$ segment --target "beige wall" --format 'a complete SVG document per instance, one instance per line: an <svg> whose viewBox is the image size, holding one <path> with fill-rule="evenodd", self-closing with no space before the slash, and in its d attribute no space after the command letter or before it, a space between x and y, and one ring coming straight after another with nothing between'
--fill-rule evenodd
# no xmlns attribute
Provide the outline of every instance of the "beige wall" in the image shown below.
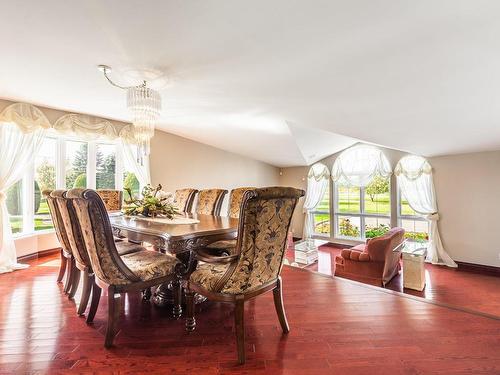
<svg viewBox="0 0 500 375"><path fill-rule="evenodd" d="M428 158L434 170L434 180L439 211L441 218L439 225L441 235L445 248L454 260L487 265L500 266L500 245L496 245L498 241L495 225L499 218L500 204L500 195L497 190L500 185L500 151L491 152L474 153ZM309 167L294 167L281 169L280 184L305 189L307 184L306 179ZM304 218L301 203L293 218L292 226L295 236L302 233ZM382 148L394 168L398 161L405 153L395 150ZM334 155L321 160L330 170L338 154ZM396 205L393 205L392 224L396 226ZM396 201L398 192L393 188L391 192L391 200ZM391 186L396 187L394 175ZM336 242L348 242L330 238Z"/></svg>
<svg viewBox="0 0 500 375"><path fill-rule="evenodd" d="M151 147L150 163L152 184L161 183L165 190L172 191L181 188L192 187L197 189L214 188L223 188L230 190L235 187L250 186L257 187L279 185L279 169L271 165L219 149L162 131L156 131L155 136L152 140ZM228 198L226 196L222 209L224 213L227 208Z"/></svg>

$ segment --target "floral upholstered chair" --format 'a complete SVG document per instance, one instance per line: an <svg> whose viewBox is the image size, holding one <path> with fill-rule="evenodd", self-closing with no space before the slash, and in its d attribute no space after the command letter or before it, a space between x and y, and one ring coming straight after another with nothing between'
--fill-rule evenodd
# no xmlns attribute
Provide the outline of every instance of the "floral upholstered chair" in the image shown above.
<svg viewBox="0 0 500 375"><path fill-rule="evenodd" d="M61 246L60 256L61 262L57 282L61 282L66 273L66 278L63 290L65 293L69 294L69 298L73 298L74 295L77 289L71 290L74 284L73 279L75 277L76 271L75 264L70 244L62 220L58 207L55 205L55 201L51 197L51 190L45 190L41 193L47 200L49 209L57 237Z"/></svg>
<svg viewBox="0 0 500 375"><path fill-rule="evenodd" d="M221 209L224 198L228 191L223 189L207 189L199 191L196 212L198 214L211 215L220 216Z"/></svg>
<svg viewBox="0 0 500 375"><path fill-rule="evenodd" d="M235 253L228 256L214 257L202 251L197 254L197 260L202 261L191 275L186 285L186 305L187 309L186 326L187 331L193 331L196 325L194 315L194 293L196 292L212 300L231 303L235 305L235 322L239 364L245 363L244 338L244 302L272 289L274 296L274 303L283 332L287 333L289 329L282 301L282 283L280 275L287 243L287 235L294 209L299 198L304 195L304 191L292 188L282 187L270 187L246 191L243 196L238 232L238 237Z"/></svg>
<svg viewBox="0 0 500 375"><path fill-rule="evenodd" d="M240 209L244 193L246 191L255 189L255 187L242 187L231 190L229 200L228 213L228 217L239 219L240 213ZM236 239L234 240L223 240L217 241L207 246L207 249L212 249L211 253L215 254L220 255L226 254L227 255L231 254L236 246Z"/></svg>
<svg viewBox="0 0 500 375"><path fill-rule="evenodd" d="M175 276L175 268L178 262L175 257L153 251L144 250L120 256L113 236L109 218L102 200L94 190L86 189L71 189L66 195L71 201L95 277L96 284L102 288L107 288L108 296L108 320L105 341L105 347L111 347L116 333L117 322L120 314L121 294L131 291L140 291L167 282L172 282L177 289L174 295L174 310L180 310L180 282Z"/></svg>
<svg viewBox="0 0 500 375"><path fill-rule="evenodd" d="M119 190L98 189L97 192L103 201L107 211L113 212L114 211L120 211L122 208L123 192Z"/></svg>
<svg viewBox="0 0 500 375"><path fill-rule="evenodd" d="M191 212L195 197L198 192L199 191L195 189L188 188L184 189L180 189L175 191L175 196L174 201L177 208L180 212L184 212L189 213Z"/></svg>

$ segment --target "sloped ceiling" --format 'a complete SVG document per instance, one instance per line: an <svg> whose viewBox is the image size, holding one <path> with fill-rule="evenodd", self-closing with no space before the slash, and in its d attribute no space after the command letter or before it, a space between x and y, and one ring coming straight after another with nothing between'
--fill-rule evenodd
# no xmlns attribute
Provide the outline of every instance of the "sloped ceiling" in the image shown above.
<svg viewBox="0 0 500 375"><path fill-rule="evenodd" d="M500 50L498 46L500 6L499 1L422 0L381 1L377 0L330 1L276 0L271 1L209 0L200 2L176 1L89 0L77 2L46 0L5 1L0 4L1 21L0 97L127 121L124 92L107 84L96 66L104 63L113 67L112 78L129 85L147 77L162 94L164 106L159 128L195 140L280 166L306 165L361 140L427 156L455 153L500 149Z"/></svg>

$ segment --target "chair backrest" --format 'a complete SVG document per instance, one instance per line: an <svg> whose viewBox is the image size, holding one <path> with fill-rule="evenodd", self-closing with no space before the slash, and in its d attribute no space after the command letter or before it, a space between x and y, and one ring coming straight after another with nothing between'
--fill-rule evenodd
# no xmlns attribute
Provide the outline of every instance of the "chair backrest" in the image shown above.
<svg viewBox="0 0 500 375"><path fill-rule="evenodd" d="M385 262L387 258L392 258L393 251L397 246L403 242L405 232L403 228L396 227L391 229L383 235L379 237L373 238L368 241L366 251L369 255L372 260L376 261Z"/></svg>
<svg viewBox="0 0 500 375"><path fill-rule="evenodd" d="M57 237L64 251L68 253L72 253L72 249L63 223L59 209L55 201L51 196L52 190L45 190L41 193L47 200L48 205L51 216L54 226Z"/></svg>
<svg viewBox="0 0 500 375"><path fill-rule="evenodd" d="M60 215L71 249L73 255L78 263L79 263L83 266L91 267L90 260L85 245L74 209L70 201L66 197L66 190L56 190L51 192L50 198L58 208Z"/></svg>
<svg viewBox="0 0 500 375"><path fill-rule="evenodd" d="M109 285L121 285L141 280L124 264L117 251L114 240L112 230L107 211L102 200L96 191L89 189L72 189L67 192L66 197L70 200L73 205L78 222L93 270L97 278Z"/></svg>
<svg viewBox="0 0 500 375"><path fill-rule="evenodd" d="M119 190L99 189L97 193L103 201L107 211L120 211L122 208L123 196L123 192Z"/></svg>
<svg viewBox="0 0 500 375"><path fill-rule="evenodd" d="M235 253L239 255L238 259L216 285L216 289L223 293L242 294L249 292L277 280L282 268L283 260L286 249L288 231L297 200L305 194L303 190L287 187L268 187L245 191L243 196L240 221L239 222L237 242Z"/></svg>
<svg viewBox="0 0 500 375"><path fill-rule="evenodd" d="M229 199L228 214L229 217L238 219L240 215L240 207L242 202L243 196L243 195L245 191L255 189L255 187L242 187L231 190Z"/></svg>
<svg viewBox="0 0 500 375"><path fill-rule="evenodd" d="M174 201L177 208L180 212L185 212L189 213L191 212L195 197L199 190L188 188L183 189L175 190L175 196Z"/></svg>
<svg viewBox="0 0 500 375"><path fill-rule="evenodd" d="M199 191L197 205L196 209L196 213L200 214L220 216L221 209L224 198L228 191L223 189L208 189Z"/></svg>

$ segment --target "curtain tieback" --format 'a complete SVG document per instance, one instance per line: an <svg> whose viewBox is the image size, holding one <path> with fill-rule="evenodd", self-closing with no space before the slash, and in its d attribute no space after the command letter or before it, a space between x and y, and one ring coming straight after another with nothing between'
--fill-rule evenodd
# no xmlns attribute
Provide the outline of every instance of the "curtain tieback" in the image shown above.
<svg viewBox="0 0 500 375"><path fill-rule="evenodd" d="M433 213L426 215L426 219L432 221L438 221L440 218L438 213L436 212L434 213Z"/></svg>

